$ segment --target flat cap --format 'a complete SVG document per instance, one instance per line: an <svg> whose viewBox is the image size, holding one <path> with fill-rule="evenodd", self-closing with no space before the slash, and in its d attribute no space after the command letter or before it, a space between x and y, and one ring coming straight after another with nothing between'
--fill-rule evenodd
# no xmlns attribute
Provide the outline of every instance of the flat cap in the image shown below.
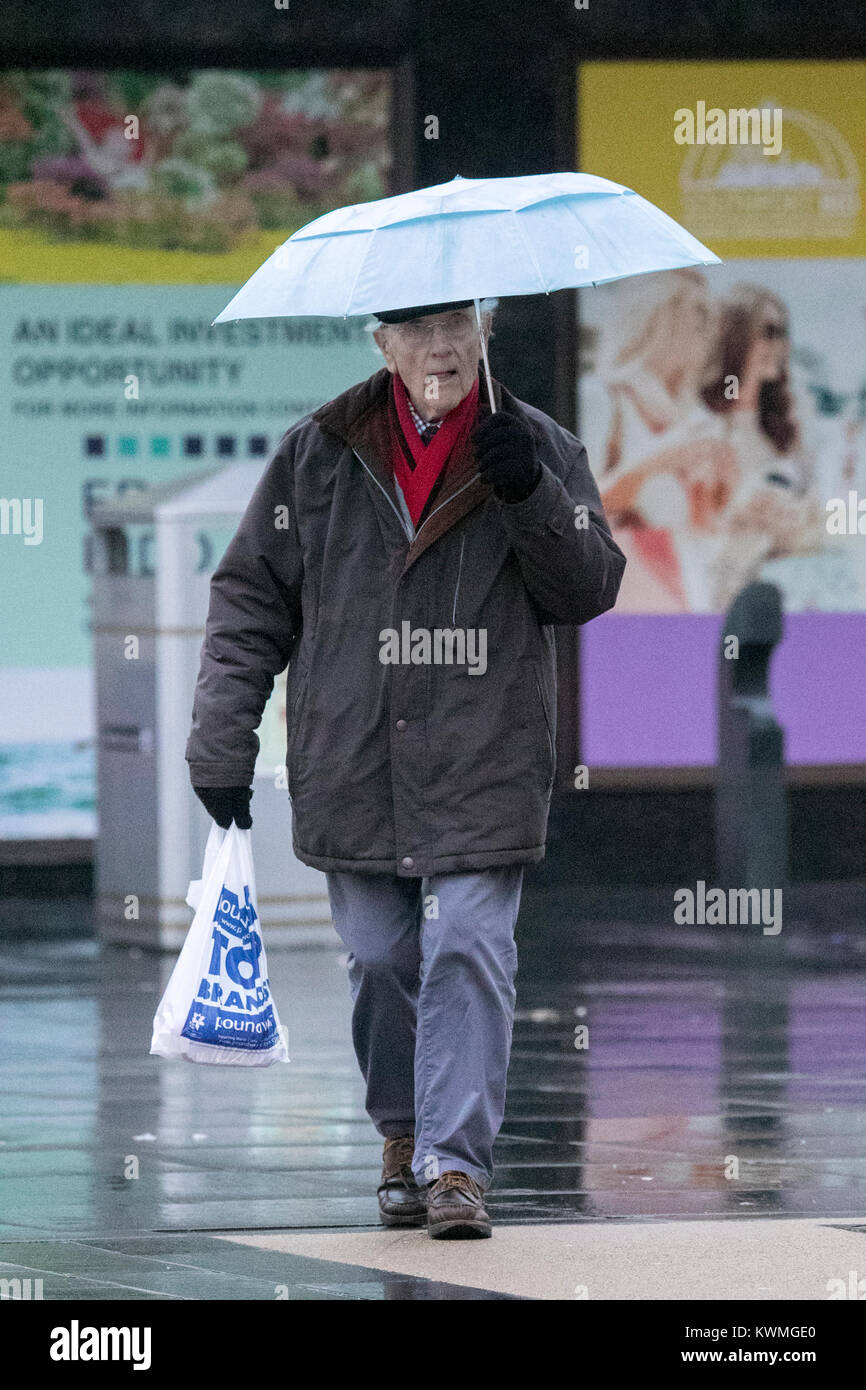
<svg viewBox="0 0 866 1390"><path fill-rule="evenodd" d="M467 300L417 306L388 311L376 312L375 317L385 324L395 324L409 321L423 316L441 313L473 305L473 300Z"/></svg>

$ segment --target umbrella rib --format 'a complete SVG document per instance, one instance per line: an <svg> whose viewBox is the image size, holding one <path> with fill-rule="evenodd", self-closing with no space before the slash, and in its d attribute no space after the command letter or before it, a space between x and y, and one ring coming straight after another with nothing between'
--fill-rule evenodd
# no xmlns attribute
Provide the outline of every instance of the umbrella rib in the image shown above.
<svg viewBox="0 0 866 1390"><path fill-rule="evenodd" d="M376 229L374 228L368 232L368 245L365 251L364 256L360 258L356 273L344 307L344 318L348 317L355 289L365 261L371 245Z"/></svg>
<svg viewBox="0 0 866 1390"><path fill-rule="evenodd" d="M549 293L543 276L534 253L531 243L527 237L516 211L512 208L511 215L523 240L536 272L541 288L541 292Z"/></svg>

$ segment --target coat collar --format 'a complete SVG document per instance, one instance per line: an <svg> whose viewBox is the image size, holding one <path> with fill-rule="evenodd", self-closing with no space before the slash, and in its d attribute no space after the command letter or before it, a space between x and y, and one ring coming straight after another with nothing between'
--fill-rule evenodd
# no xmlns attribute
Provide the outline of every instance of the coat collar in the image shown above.
<svg viewBox="0 0 866 1390"><path fill-rule="evenodd" d="M390 374L387 368L382 368L365 381L352 387L312 414L320 427L343 441L359 455L397 507L397 500L390 461L390 446L386 408ZM470 439L463 450L449 458L441 491L434 507L426 519L421 522L405 558L404 573L424 551L471 510L492 495L492 487L481 482ZM494 378L493 395L496 406L520 415L520 403ZM486 382L480 370L479 417L489 413Z"/></svg>

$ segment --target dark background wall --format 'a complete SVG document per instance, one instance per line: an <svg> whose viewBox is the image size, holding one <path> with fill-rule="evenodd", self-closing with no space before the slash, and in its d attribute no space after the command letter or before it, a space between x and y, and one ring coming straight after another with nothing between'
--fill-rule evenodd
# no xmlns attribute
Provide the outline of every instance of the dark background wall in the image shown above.
<svg viewBox="0 0 866 1390"><path fill-rule="evenodd" d="M576 65L587 59L691 59L848 58L865 56L866 34L861 0L692 0L589 0L588 10L575 10L574 0L437 0L289 0L289 10L276 10L271 0L215 0L193 5L187 0L142 0L122 7L114 1L5 0L0 10L0 46L4 66L121 66L167 70L196 66L388 66L395 72L393 192L462 176L512 175L577 167L574 146ZM580 797L559 791L552 841L568 846L569 863L588 881L681 881L685 864L699 873L712 867L712 790L708 787L687 791L583 792ZM574 429L576 321L573 294L502 300L493 349L493 370L513 391ZM864 797L859 787L800 790L792 798L792 835L801 877L858 877ZM560 659L559 751L565 788L568 770L579 758L577 633L566 630L558 635ZM427 115L438 117L438 139L424 138Z"/></svg>
<svg viewBox="0 0 866 1390"><path fill-rule="evenodd" d="M575 63L592 58L687 58L854 57L866 50L866 26L859 0L833 0L820 6L805 0L613 0L589 0L588 10L576 11L573 0L364 0L289 0L289 10L275 10L272 0L144 1L121 7L112 0L41 0L5 0L0 10L0 47L5 65L148 67L369 65L397 69L395 192L452 178L457 173L481 177L574 168ZM514 392L574 427L574 305L569 293L504 302L494 344L496 371ZM424 116L438 117L439 139L424 139Z"/></svg>

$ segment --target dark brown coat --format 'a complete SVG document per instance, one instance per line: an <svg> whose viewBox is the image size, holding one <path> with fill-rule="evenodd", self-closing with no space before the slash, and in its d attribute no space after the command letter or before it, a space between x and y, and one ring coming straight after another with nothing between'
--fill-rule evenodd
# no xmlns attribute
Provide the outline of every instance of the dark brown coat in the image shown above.
<svg viewBox="0 0 866 1390"><path fill-rule="evenodd" d="M535 437L544 473L534 492L523 503L503 504L478 477L470 443L450 464L427 517L410 540L393 485L383 412L389 375L384 368L290 428L283 437L212 580L209 612L186 757L195 785L251 785L258 748L257 728L275 676L287 666L288 773L296 857L317 869L386 872L411 877L541 860L554 775L556 688L553 624L582 624L613 607L626 561L611 537L583 446L572 434L495 383L496 404L525 420ZM472 675L468 664L382 664L382 632L410 628L486 630L487 670Z"/></svg>

